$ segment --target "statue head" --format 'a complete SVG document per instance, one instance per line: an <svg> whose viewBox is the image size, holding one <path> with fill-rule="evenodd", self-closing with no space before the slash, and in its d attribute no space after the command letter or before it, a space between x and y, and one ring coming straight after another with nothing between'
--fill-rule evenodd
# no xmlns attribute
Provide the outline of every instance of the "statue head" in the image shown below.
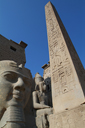
<svg viewBox="0 0 85 128"><path fill-rule="evenodd" d="M42 92L46 92L46 88L47 90L45 82L43 78L44 77L40 77L42 76L38 73L36 73L35 76L35 90L38 90Z"/></svg>
<svg viewBox="0 0 85 128"><path fill-rule="evenodd" d="M0 113L3 113L3 109L4 110L11 105L20 105L24 108L26 105L29 99L31 92L31 81L32 79L30 71L22 66L23 65L17 65L17 63L13 61L7 60L2 60L4 61L0 61Z"/></svg>

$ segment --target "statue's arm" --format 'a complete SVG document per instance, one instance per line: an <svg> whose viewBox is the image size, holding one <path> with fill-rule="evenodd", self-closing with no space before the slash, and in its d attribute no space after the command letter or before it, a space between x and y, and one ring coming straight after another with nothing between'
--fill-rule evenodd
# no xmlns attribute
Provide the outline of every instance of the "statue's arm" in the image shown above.
<svg viewBox="0 0 85 128"><path fill-rule="evenodd" d="M39 102L38 104L37 93L35 90L33 93L33 107L36 109L40 109L49 108L50 106L40 104Z"/></svg>

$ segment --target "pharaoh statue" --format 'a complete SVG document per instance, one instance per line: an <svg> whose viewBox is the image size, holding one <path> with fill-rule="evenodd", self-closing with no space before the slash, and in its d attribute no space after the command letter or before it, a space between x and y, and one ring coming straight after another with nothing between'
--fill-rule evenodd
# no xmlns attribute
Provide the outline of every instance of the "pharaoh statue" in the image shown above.
<svg viewBox="0 0 85 128"><path fill-rule="evenodd" d="M30 71L21 65L17 65L17 63L13 61L7 60L2 60L4 61L0 61L0 128L25 128L25 122L24 113L24 109L29 99L31 91L31 75Z"/></svg>
<svg viewBox="0 0 85 128"><path fill-rule="evenodd" d="M39 73L36 73L35 78L35 91L33 93L33 106L36 111L36 124L38 128L49 128L49 115L52 114L53 109L49 106L49 101L48 103L49 99L48 101L49 96L48 98L47 93L47 87L45 83L43 78L41 77Z"/></svg>

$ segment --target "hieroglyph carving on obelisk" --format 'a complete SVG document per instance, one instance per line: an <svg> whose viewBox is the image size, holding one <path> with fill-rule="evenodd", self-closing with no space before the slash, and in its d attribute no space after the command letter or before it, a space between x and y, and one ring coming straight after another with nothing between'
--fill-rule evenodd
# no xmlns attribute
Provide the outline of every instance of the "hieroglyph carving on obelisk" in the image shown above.
<svg viewBox="0 0 85 128"><path fill-rule="evenodd" d="M84 73L84 69L77 54L71 41L60 18L57 12L51 2L48 2L46 6L45 7L46 20L47 30L48 40L49 50L50 62L51 72L52 96L54 111L55 113L60 112L66 109L73 108L83 103L84 101L84 94L85 90L84 87L85 83L82 77L83 73Z"/></svg>

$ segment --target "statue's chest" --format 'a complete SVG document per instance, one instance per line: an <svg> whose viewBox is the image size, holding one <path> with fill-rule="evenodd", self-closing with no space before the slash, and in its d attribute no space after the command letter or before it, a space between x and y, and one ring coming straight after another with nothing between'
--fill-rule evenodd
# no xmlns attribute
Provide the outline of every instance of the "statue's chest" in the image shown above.
<svg viewBox="0 0 85 128"><path fill-rule="evenodd" d="M47 96L43 93L39 92L38 95L39 102L40 102L44 101L42 102L46 103Z"/></svg>

